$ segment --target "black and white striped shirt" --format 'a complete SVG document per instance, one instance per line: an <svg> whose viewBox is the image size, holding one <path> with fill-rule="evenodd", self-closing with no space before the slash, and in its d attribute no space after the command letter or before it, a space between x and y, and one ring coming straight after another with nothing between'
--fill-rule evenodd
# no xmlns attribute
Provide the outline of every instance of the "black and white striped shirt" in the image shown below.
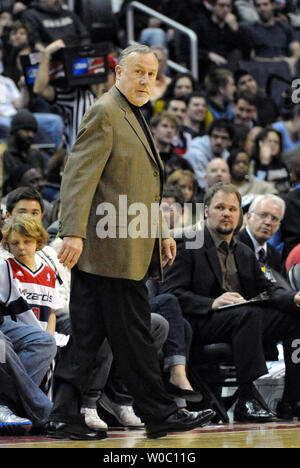
<svg viewBox="0 0 300 468"><path fill-rule="evenodd" d="M56 91L55 107L58 113L63 117L64 123L64 142L69 152L74 143L83 117L86 112L97 99L90 89L86 87L75 87L73 88L57 88Z"/></svg>

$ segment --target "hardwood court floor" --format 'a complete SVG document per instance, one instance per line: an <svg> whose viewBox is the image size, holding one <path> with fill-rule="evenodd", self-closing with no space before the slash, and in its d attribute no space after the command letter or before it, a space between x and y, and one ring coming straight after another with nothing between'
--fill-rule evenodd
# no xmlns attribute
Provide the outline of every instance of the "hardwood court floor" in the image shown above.
<svg viewBox="0 0 300 468"><path fill-rule="evenodd" d="M116 449L147 448L145 449L158 448L174 448L178 449L182 448L186 449L193 448L300 448L300 422L276 422L258 425L254 424L241 424L235 423L226 425L220 424L199 429L194 430L186 433L173 433L164 438L153 440L148 440L144 435L143 430L137 431L122 431L117 429L109 431L107 439L95 442L60 440L56 440L41 436L30 437L26 436L20 437L0 437L0 448L109 448Z"/></svg>

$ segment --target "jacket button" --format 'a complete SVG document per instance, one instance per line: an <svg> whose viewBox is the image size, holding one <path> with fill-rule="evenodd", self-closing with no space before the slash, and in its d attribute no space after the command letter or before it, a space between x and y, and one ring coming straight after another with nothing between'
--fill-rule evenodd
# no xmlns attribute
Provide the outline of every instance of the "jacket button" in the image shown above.
<svg viewBox="0 0 300 468"><path fill-rule="evenodd" d="M159 173L156 169L153 173L156 178L159 174Z"/></svg>

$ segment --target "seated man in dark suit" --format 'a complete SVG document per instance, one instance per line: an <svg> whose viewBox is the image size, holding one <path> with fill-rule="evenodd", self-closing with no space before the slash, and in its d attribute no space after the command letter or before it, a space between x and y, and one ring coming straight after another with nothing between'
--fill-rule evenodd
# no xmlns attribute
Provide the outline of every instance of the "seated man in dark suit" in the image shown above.
<svg viewBox="0 0 300 468"><path fill-rule="evenodd" d="M280 274L282 273L282 264L280 252L267 241L279 230L281 220L283 219L285 211L285 203L280 197L270 194L256 196L249 208L249 210L246 216L246 227L239 232L238 236L239 240L249 246L255 253L257 259L263 268L269 267Z"/></svg>
<svg viewBox="0 0 300 468"><path fill-rule="evenodd" d="M285 285L289 288L288 284L283 276L284 272L284 268L282 262L280 252L267 241L279 230L281 219L282 221L285 211L285 202L279 197L273 194L257 195L249 207L246 217L246 227L240 231L237 237L242 242L249 246L253 250L260 265L267 278L274 282L279 281L281 285ZM278 352L276 343L270 343L265 349L266 360L273 361L278 360Z"/></svg>
<svg viewBox="0 0 300 468"><path fill-rule="evenodd" d="M227 342L231 344L239 389L239 398L233 415L236 421L246 422L257 421L270 421L273 415L262 402L261 398L253 384L256 379L268 373L265 361L264 343L282 340L285 354L286 375L283 399L276 411L279 417L292 416L298 412L298 404L300 393L300 366L293 359L293 341L300 337L300 293L291 292L269 281L263 273L253 251L233 237L241 218L241 197L235 186L216 184L208 190L204 201L206 221L204 244L201 248L186 249L185 242L177 242L178 248L177 257L172 267L167 268L163 291L175 294L178 297L183 313L189 320L193 329L193 340L190 360L196 363L202 346L206 344ZM245 301L257 296L263 292L267 293L269 300L250 304Z"/></svg>

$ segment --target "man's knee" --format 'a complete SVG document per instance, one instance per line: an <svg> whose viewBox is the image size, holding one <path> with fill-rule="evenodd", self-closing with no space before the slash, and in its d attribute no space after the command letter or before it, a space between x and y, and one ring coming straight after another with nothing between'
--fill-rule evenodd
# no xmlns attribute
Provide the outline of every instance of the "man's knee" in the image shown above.
<svg viewBox="0 0 300 468"><path fill-rule="evenodd" d="M168 336L169 332L169 325L166 319L160 315L155 313L151 313L151 334L153 338L155 346L156 349L160 352Z"/></svg>

